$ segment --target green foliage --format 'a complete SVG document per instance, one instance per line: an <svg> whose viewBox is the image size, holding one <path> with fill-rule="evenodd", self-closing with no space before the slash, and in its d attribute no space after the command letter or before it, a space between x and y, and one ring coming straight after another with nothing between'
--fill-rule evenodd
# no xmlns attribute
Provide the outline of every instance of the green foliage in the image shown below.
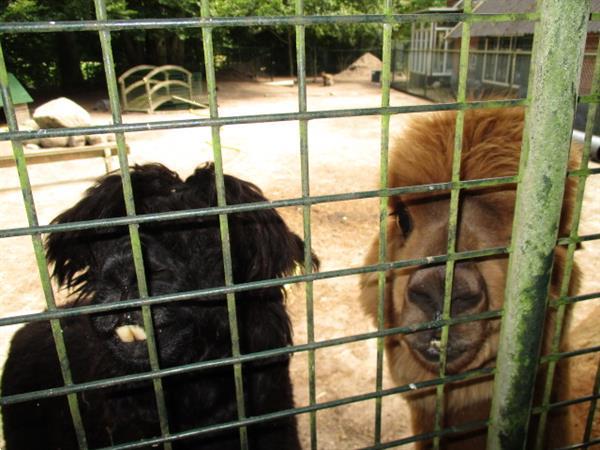
<svg viewBox="0 0 600 450"><path fill-rule="evenodd" d="M410 13L424 10L430 7L443 7L447 5L446 0L397 0L396 10L400 13Z"/></svg>
<svg viewBox="0 0 600 450"><path fill-rule="evenodd" d="M4 11L0 16L3 21L18 21L35 20L39 12L40 8L36 0L18 0L10 2L0 2L0 4L3 3Z"/></svg>
<svg viewBox="0 0 600 450"><path fill-rule="evenodd" d="M99 67L102 61L96 32L32 34L4 35L2 41L9 68L29 89L59 87L74 88L84 83L101 82ZM201 70L203 60L200 29L128 30L113 33L113 47L118 74L136 64L180 64L194 71ZM294 28L290 26L215 28L213 35L220 66L226 67L252 57L260 61L260 65L268 66L271 73L289 74L294 65ZM343 52L348 55L359 54L368 49L381 48L381 26L362 24L329 24L306 27L307 56L313 58L311 66L315 71L333 70L334 58L328 58L326 51ZM0 0L0 21L92 20L95 16L93 0ZM113 19L179 17L199 17L201 0L106 0L108 16ZM295 14L295 0L209 0L212 16L283 16ZM383 14L383 0L305 0L305 14L325 15ZM445 6L446 0L394 0L394 13L414 12L432 6ZM395 27L395 34L405 36L409 27Z"/></svg>
<svg viewBox="0 0 600 450"><path fill-rule="evenodd" d="M106 3L107 13L108 17L112 19L128 19L136 16L136 11L128 7L128 0L111 0Z"/></svg>
<svg viewBox="0 0 600 450"><path fill-rule="evenodd" d="M101 63L97 61L81 61L80 65L82 74L85 81L101 79L103 72L103 68Z"/></svg>

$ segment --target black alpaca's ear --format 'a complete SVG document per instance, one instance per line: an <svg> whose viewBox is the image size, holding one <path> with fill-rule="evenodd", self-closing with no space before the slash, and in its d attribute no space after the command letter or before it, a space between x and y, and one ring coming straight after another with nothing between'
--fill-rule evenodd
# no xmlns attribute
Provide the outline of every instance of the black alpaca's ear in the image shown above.
<svg viewBox="0 0 600 450"><path fill-rule="evenodd" d="M304 265L304 243L302 239L290 230L278 212L274 209L263 209L231 215L231 237L233 254L239 261L236 273L239 282L244 282L276 278L292 274L298 268L302 269ZM227 176L225 180L227 199L228 204L263 202L268 201L257 186L239 179ZM317 268L319 264L317 256L312 252L313 267Z"/></svg>
<svg viewBox="0 0 600 450"><path fill-rule="evenodd" d="M54 263L53 275L60 286L74 287L87 281L87 269L94 265L94 254L92 248L92 243L98 240L102 233L109 234L116 229L89 229L72 231L51 233L46 240L46 255L49 263ZM61 224L91 220L106 217L116 217L124 215L124 203L122 197L122 191L121 176L113 174L99 179L95 185L87 190L80 201L53 219L51 224Z"/></svg>
<svg viewBox="0 0 600 450"><path fill-rule="evenodd" d="M231 234L232 251L234 258L234 265L237 283L275 278L293 274L296 269L304 267L304 241L289 229L277 211L271 209L248 212L241 214L232 215L230 228ZM319 264L317 257L313 254L313 264L316 268Z"/></svg>
<svg viewBox="0 0 600 450"><path fill-rule="evenodd" d="M304 244L301 238L291 231L275 209L263 209L248 212L229 214L229 222L235 281L242 282L270 279L292 274L297 267L303 268L304 262ZM257 186L232 176L224 175L227 205L268 201ZM185 183L194 187L193 191L206 198L209 206L217 205L214 166L210 164L196 170L194 174ZM318 268L319 262L317 256L312 253L313 267Z"/></svg>
<svg viewBox="0 0 600 450"><path fill-rule="evenodd" d="M109 227L51 233L46 240L46 255L49 263L54 263L53 275L60 286L77 288L89 281L88 271L98 260L102 260L102 253L107 250L102 243L127 233L127 226ZM95 185L88 189L81 200L52 220L51 224L60 224L108 218L121 217L126 215L121 176L114 173L98 179ZM167 198L182 181L176 174L160 164L149 164L131 168L130 173L136 208L136 213L141 214L156 211L155 202L150 199Z"/></svg>

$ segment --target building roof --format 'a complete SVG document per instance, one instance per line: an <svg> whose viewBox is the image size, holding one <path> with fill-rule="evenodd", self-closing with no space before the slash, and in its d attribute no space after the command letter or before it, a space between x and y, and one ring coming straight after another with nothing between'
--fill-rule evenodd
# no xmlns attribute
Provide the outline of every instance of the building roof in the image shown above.
<svg viewBox="0 0 600 450"><path fill-rule="evenodd" d="M8 77L9 90L11 94L12 100L14 104L18 104L29 103L33 101L33 100L29 94L17 79L9 72ZM4 107L3 106L2 98L0 96L0 107Z"/></svg>
<svg viewBox="0 0 600 450"><path fill-rule="evenodd" d="M534 22L530 21L516 21L512 22L481 23L474 23L471 28L471 36L475 37L490 36L520 36L533 34L534 26ZM535 11L536 5L536 0L486 0L474 7L474 12L481 14L516 13L530 13ZM462 31L462 24L458 24L447 37L453 39L460 38ZM588 25L588 32L600 32L600 22L593 21ZM592 0L591 5L592 12L600 12L600 0Z"/></svg>

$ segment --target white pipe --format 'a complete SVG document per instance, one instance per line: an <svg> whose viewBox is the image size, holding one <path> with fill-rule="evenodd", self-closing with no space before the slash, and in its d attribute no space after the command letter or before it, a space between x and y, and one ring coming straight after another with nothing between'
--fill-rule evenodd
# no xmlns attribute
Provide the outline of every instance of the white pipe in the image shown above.
<svg viewBox="0 0 600 450"><path fill-rule="evenodd" d="M590 155L591 159L595 161L600 162L600 136L592 135ZM584 143L585 137L585 133L581 131L577 130L573 130L573 134L572 136L573 140L580 143Z"/></svg>

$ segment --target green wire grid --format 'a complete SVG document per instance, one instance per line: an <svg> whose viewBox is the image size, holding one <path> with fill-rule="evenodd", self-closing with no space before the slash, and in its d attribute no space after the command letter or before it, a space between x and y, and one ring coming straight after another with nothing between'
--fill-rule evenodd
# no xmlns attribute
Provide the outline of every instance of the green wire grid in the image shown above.
<svg viewBox="0 0 600 450"><path fill-rule="evenodd" d="M569 286L574 264L574 255L577 245L573 240L577 238L582 209L584 191L588 174L583 172L578 178L575 205L570 233L571 241L567 248L567 257L560 289L559 299L564 299L568 294ZM598 110L598 104L591 104L588 110L585 133L585 140L580 165L582 170L588 167L589 163L592 134L593 136L594 119ZM558 352L562 336L565 320L567 304L561 304L556 309L556 319L554 333L550 353ZM550 398L556 367L556 361L551 361L548 366L542 402L542 407L550 403ZM544 433L546 428L547 415L545 411L540 417L538 427L538 434L536 438L536 450L542 450ZM591 92L600 92L600 45L596 57ZM589 441L596 402L592 401L590 407L590 418L582 441Z"/></svg>
<svg viewBox="0 0 600 450"><path fill-rule="evenodd" d="M450 197L447 239L447 253L450 257L455 254L456 250L460 188L455 186L460 180L460 176L465 110L461 109L456 114L455 133L451 180L453 184ZM470 42L470 23L467 19L463 24L461 38L457 102L465 105L466 100ZM446 264L442 318L446 320L450 318L455 261L451 259ZM436 390L436 411L434 427L436 433L442 429L444 411L445 385L437 385ZM445 375L447 358L447 348L449 333L449 326L445 325L441 329L439 368L439 375L442 379ZM472 0L465 0L463 4L464 12L472 13ZM433 450L439 450L441 442L439 433L433 440Z"/></svg>
<svg viewBox="0 0 600 450"><path fill-rule="evenodd" d="M113 120L113 125L19 132L7 86L7 71L0 45L0 88L9 124L9 131L0 133L0 140L12 140L29 227L0 230L0 237L31 236L47 305L47 312L0 318L0 326L50 319L64 378L64 387L0 398L1 405L63 395L67 396L80 448L87 448L77 401L77 393L134 381L153 381L162 436L112 447L116 449L131 449L149 445L163 445L167 450L173 441L224 429L239 429L241 448L248 449L246 426L298 414L309 413L311 449L318 449L317 411L372 399L375 403L375 423L372 449L390 448L431 438L436 449L440 447L440 438L453 433L490 427L490 448L512 449L516 447L497 444L498 420L512 415L510 407L494 412L489 421L473 422L457 427L443 428L444 385L466 379L494 375L498 378L509 373L504 367L480 369L450 376L444 373L449 326L470 321L497 319L507 315L502 311L491 311L467 317L450 318L450 305L455 262L509 253L511 262L521 250L515 246L467 252L455 251L460 190L524 182L523 171L529 162L530 142L524 137L524 155L518 176L483 180L463 181L459 180L464 114L468 109L520 106L542 108L551 99L548 93L533 95L534 77L530 76L528 99L466 102L466 92L470 29L472 23L522 21L549 22L548 18L562 10L558 0L539 0L538 11L524 14L474 14L471 0L464 1L464 13L393 14L392 0L383 0L383 14L344 16L313 16L304 14L304 0L295 0L295 15L283 17L210 17L208 0L202 0L200 17L176 19L107 20L105 0L94 0L97 20L18 23L0 23L0 33L27 33L99 31ZM202 30L210 109L210 118L122 124L110 38L111 31L161 28L197 28ZM127 216L113 219L53 225L39 225L21 143L25 139L105 133L116 133ZM298 112L227 117L218 117L212 38L212 30L217 27L286 25L295 28L298 84ZM124 133L130 132L184 128L211 126L218 202L217 207L171 213L136 215L129 175ZM140 297L115 304L83 306L60 311L55 305L41 239L41 234L126 224L129 228ZM325 24L380 24L383 29L382 107L345 110L307 111L305 60L305 28ZM298 120L299 128L302 194L300 198L240 205L226 205L220 141L220 126L246 124ZM205 216L219 216L225 277L225 285L221 287L152 297L148 296L138 226L143 223ZM390 107L392 29L396 25L435 21L463 21L458 100L454 103ZM131 308L142 307L151 364L150 372L78 384L72 382L59 322L64 317ZM381 115L380 170L380 190L311 197L309 176L308 125L312 119ZM279 279L239 284L233 284L227 215L237 212L284 207L301 206L303 211L304 247L304 274ZM212 298L217 295L226 295L232 342L232 356L221 360L202 362L166 369L159 368L150 307L195 298ZM390 116L395 114L457 110L452 182L389 189L387 179ZM373 197L380 197L380 244L378 264L313 274L311 246L311 206L316 204ZM240 354L235 292L299 282L306 283L308 343L250 354ZM447 254L412 260L388 261L385 250L387 198L396 194L451 190ZM597 55L592 93L578 98L579 103L590 104L582 166L569 174L579 178L574 225L569 237L547 239L548 248L558 244L568 246L568 259L559 299L550 301L549 305L559 310L552 350L539 360L549 365L546 391L541 405L521 412L524 416L539 415L541 423L545 423L548 410L590 401L590 412L582 443L564 449L586 448L599 442L590 436L596 403L600 395L600 366L593 393L586 397L551 404L549 395L555 363L562 359L600 351L599 346L560 353L558 345L566 305L600 298L600 293L568 297L566 288L573 265L573 251L579 242L600 239L600 234L581 236L577 231L585 179L600 170L587 168L592 122L600 97L600 62ZM165 377L227 365L233 365L239 420L170 435L161 379ZM316 342L314 335L313 281L377 271L379 278L378 330L373 332ZM246 417L242 378L242 364L253 360L307 351L309 376L309 405L255 417ZM383 328L383 290L386 272L403 267L444 263L446 267L444 310L441 319L408 327ZM366 340L377 341L376 391L322 403L316 401L315 352L319 349ZM383 390L383 339L394 334L409 333L434 328L442 328L440 370L437 379ZM436 387L437 406L434 432L389 442L381 442L382 398L412 390L416 388ZM582 0L567 16L556 19L561 24L548 33L552 36L575 21L600 20L600 14L589 14L589 0ZM566 57L572 64L566 78L576 80L577 62L583 52L574 51ZM528 120L524 136L540 132ZM536 31L535 55L541 45ZM564 85L556 84L565 88L560 92L575 95ZM528 373L536 373L537 358ZM515 427L514 436L524 432L522 428ZM522 392L525 403L532 393ZM534 329L533 334L541 335L541 329ZM528 202L522 194L519 201ZM510 322L518 323L508 314Z"/></svg>
<svg viewBox="0 0 600 450"><path fill-rule="evenodd" d="M207 27L202 29L203 44L205 59L206 78L209 95L209 102L210 118L218 118L218 110L212 36L212 29ZM225 188L219 126L211 126L213 151L215 170L215 182L217 193L217 204L222 207L226 205ZM233 285L233 273L228 218L226 214L219 214L220 235L222 244L222 248L225 283L226 287ZM235 294L234 292L227 292L226 298L232 349L232 357L240 357L240 347ZM233 365L238 419L242 420L246 418L242 369L240 362ZM240 445L242 450L248 450L248 442L247 429L244 425L239 427ZM210 18L210 9L209 0L201 0L201 13L204 18Z"/></svg>
<svg viewBox="0 0 600 450"><path fill-rule="evenodd" d="M387 114L398 114L470 109L497 108L526 105L526 100L516 99L514 100L476 101L466 104L450 103L436 104L414 105L381 108L367 108L313 111L290 113L238 116L202 119L195 119L148 122L101 126L70 128L43 129L35 131L0 132L0 140L26 140L47 137L74 136L84 134L104 134L109 133L163 130L183 128L235 125L287 121L354 117ZM596 101L594 97L588 97L588 102Z"/></svg>
<svg viewBox="0 0 600 450"><path fill-rule="evenodd" d="M381 108L389 108L390 102L392 43L392 25L387 23L383 25L383 63L381 81ZM383 113L381 117L380 158L380 168L379 179L380 189L384 190L388 189L389 141L390 114ZM387 225L388 213L386 197L381 197L379 203L379 238L378 261L381 265L387 258L386 252L387 246ZM378 274L378 282L377 327L378 331L384 330L384 310L385 294L386 272L381 270ZM379 336L377 340L376 373L376 391L380 391L383 387L384 338ZM382 398L378 396L375 400L374 444L379 445L381 441L382 415ZM391 0L384 0L384 10L388 18L392 13L393 4Z"/></svg>
<svg viewBox="0 0 600 450"><path fill-rule="evenodd" d="M113 123L122 125L121 107L116 74L115 74L110 31L106 30L99 30L99 37L101 46ZM116 139L125 206L127 216L135 216L135 210L134 195L131 184L125 139L124 133L116 133ZM128 225L139 296L143 299L149 296L141 245L138 224L130 224ZM142 305L141 309L151 371L160 370L151 309L151 305ZM153 378L152 382L155 396L161 434L165 436L169 435L168 415L161 378ZM94 0L96 16L98 20L106 20L107 16L105 0ZM171 446L168 442L164 444L164 450L171 450Z"/></svg>
<svg viewBox="0 0 600 450"><path fill-rule="evenodd" d="M590 1L570 3L568 8L558 0L545 0L537 3L541 19L536 27L530 77L530 104L528 108L520 170L521 180L518 185L504 307L504 316L502 320L487 445L490 450L525 448L543 330L550 279L562 205L573 119L590 9Z"/></svg>
<svg viewBox="0 0 600 450"><path fill-rule="evenodd" d="M536 13L480 14L475 15L456 13L429 13L427 14L382 14L335 16L283 16L261 17L222 17L210 18L204 17L169 19L143 19L82 21L46 21L22 23L16 22L0 23L0 33L27 33L69 31L112 31L171 28L175 29L192 28L208 28L242 26L311 25L340 24L403 24L418 22L447 21L499 22L520 21L536 21L540 16Z"/></svg>
<svg viewBox="0 0 600 450"><path fill-rule="evenodd" d="M298 113L307 113L306 69L305 25L295 24L298 92ZM303 200L310 198L310 183L308 137L308 119L299 119L299 136L301 172L301 194ZM302 210L304 247L304 264L303 269L306 274L311 274L313 269L311 227L311 205L303 201ZM305 285L307 320L307 341L309 345L314 343L314 316L313 281L307 281ZM309 405L313 407L316 403L316 359L315 350L311 348L308 352L308 379ZM310 445L312 450L316 450L318 446L317 427L317 410L309 412L310 422ZM304 0L295 0L295 14L301 18L304 14Z"/></svg>
<svg viewBox="0 0 600 450"><path fill-rule="evenodd" d="M590 440L594 421L597 411L597 400L600 393L600 360L596 372L595 381L593 391L594 396L590 403L586 426L582 440L584 444L583 449L589 448L587 444L593 442ZM589 159L591 143L593 132L594 119L598 112L598 103L590 105L587 118L585 134L584 151L583 149L582 166ZM596 57L596 62L594 70L594 78L592 86L592 94L600 93L600 45ZM578 200L576 213L576 217L579 218L580 211L581 207L579 203L583 195L584 187L578 187ZM578 183L585 185L586 178L584 174ZM572 244L569 244L569 251L571 251Z"/></svg>
<svg viewBox="0 0 600 450"><path fill-rule="evenodd" d="M13 141L12 145L28 222L29 226L37 226L38 220L33 195L24 155L22 143L18 141ZM53 311L57 309L46 260L41 234L31 234L32 242L41 282L48 311ZM50 323L52 333L60 365L61 375L66 386L74 385L61 326L58 320L52 319ZM0 44L0 90L7 117L9 130L18 131L18 125L10 92L8 86L8 75L3 53L2 47ZM81 449L87 449L87 444L77 397L73 394L69 394L67 398L70 412L75 426L77 442Z"/></svg>

